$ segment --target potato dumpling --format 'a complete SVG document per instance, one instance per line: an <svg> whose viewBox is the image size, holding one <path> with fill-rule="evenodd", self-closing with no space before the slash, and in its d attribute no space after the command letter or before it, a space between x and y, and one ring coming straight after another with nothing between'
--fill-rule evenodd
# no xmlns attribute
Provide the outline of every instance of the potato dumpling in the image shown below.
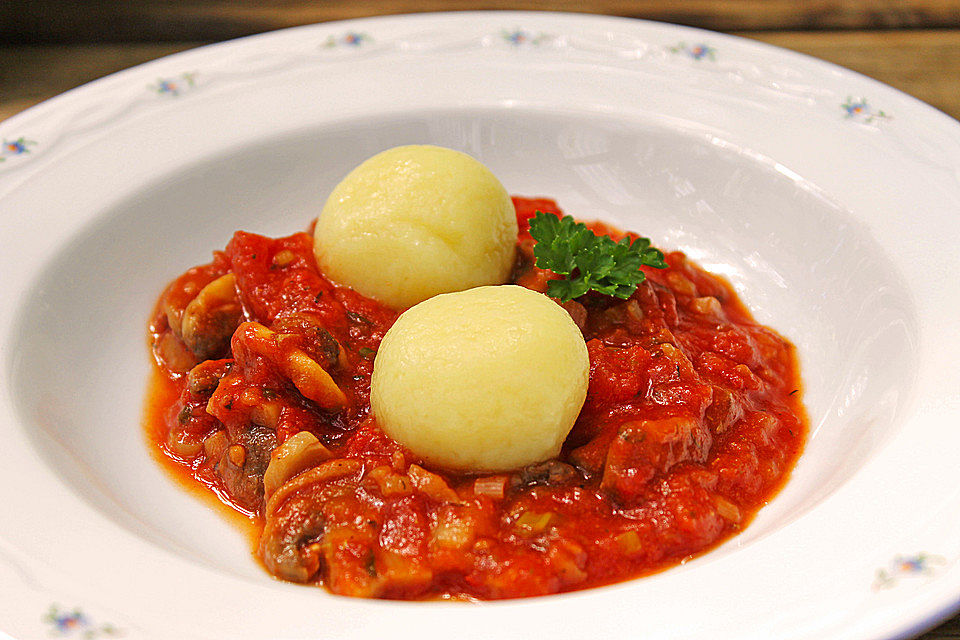
<svg viewBox="0 0 960 640"><path fill-rule="evenodd" d="M515 210L506 189L484 165L466 154L441 147L412 145L393 148L368 159L348 174L329 196L315 227L314 249L321 270L330 278L395 308L406 308L438 294L505 282L514 263L517 229Z"/></svg>
<svg viewBox="0 0 960 640"><path fill-rule="evenodd" d="M447 469L484 472L507 471L557 456L585 400L590 365L584 339L568 313L548 297L517 285L481 286L467 291L436 296L404 312L386 334L375 359L371 390L371 409L384 432L430 464Z"/></svg>

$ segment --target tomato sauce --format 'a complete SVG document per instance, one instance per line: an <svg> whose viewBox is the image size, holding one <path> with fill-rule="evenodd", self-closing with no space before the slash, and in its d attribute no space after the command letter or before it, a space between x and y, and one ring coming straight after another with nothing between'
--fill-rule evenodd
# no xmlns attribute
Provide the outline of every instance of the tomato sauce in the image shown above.
<svg viewBox="0 0 960 640"><path fill-rule="evenodd" d="M627 301L591 293L563 305L584 333L590 359L590 382L585 405L558 459L495 475L454 474L431 468L381 432L369 410L370 379L377 347L398 313L326 279L316 268L310 235L302 233L276 240L239 231L212 263L192 269L169 285L159 301L149 329L158 365L145 425L152 444L181 478L214 493L233 510L249 517L259 534L257 554L271 573L285 580L323 585L337 594L398 599L454 598L489 599L542 595L603 585L659 571L708 550L741 530L782 486L803 448L806 429L795 349L774 331L756 323L725 281L700 269L679 252L666 254L667 269L644 268L647 279ZM538 210L563 215L553 200L514 198L520 230L513 282L544 292L553 275L534 266L528 220ZM625 234L597 222L587 226L618 239Z"/></svg>

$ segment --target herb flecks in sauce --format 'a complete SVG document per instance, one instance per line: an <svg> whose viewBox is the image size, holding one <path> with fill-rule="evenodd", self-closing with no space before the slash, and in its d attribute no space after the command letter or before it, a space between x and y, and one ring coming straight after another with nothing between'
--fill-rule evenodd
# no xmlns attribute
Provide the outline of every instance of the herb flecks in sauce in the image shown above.
<svg viewBox="0 0 960 640"><path fill-rule="evenodd" d="M385 435L370 413L370 381L377 350L399 313L332 281L316 267L311 236L302 233L277 240L240 232L211 264L192 269L173 282L158 302L151 329L158 368L148 419L150 437L172 467L250 518L261 534L258 553L268 570L284 579L322 585L336 594L397 599L510 598L584 589L646 575L702 553L741 531L784 484L803 446L806 429L796 355L788 341L754 321L729 285L675 252L664 255L665 269L629 266L646 277L626 300L594 290L562 305L582 332L590 362L588 397L558 457L506 473L456 473L432 467ZM181 341L182 313L205 286L233 273L243 318L268 330L234 331L230 343L202 363ZM535 240L528 232L537 211L552 213L557 224L585 244L594 243L551 200L515 198L517 258L510 281L544 293L557 274L535 266ZM335 412L302 394L322 368L349 400ZM585 225L604 245L628 236L640 253L650 248L612 227L596 222ZM205 321L197 326L219 334L223 325ZM586 264L570 256L572 277ZM522 385L552 384L533 376ZM272 270L279 254L287 267Z"/></svg>

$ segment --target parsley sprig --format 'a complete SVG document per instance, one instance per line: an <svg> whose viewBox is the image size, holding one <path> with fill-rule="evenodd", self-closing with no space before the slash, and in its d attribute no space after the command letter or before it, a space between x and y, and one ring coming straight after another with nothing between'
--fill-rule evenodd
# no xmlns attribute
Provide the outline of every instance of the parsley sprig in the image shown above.
<svg viewBox="0 0 960 640"><path fill-rule="evenodd" d="M650 239L641 237L631 241L628 236L615 243L609 236L597 236L583 224L575 222L571 216L562 217L538 211L530 221L530 234L537 241L534 247L536 266L568 277L549 281L547 294L563 302L579 297L591 290L624 299L628 298L645 278L640 265L666 269L663 252L650 246Z"/></svg>

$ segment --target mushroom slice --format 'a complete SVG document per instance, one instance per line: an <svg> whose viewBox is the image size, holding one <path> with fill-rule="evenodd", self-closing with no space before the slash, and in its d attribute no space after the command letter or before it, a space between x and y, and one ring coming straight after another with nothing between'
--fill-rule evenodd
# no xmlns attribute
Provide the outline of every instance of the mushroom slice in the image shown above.
<svg viewBox="0 0 960 640"><path fill-rule="evenodd" d="M327 372L304 352L300 350L292 350L280 364L282 372L289 377L298 390L306 397L316 402L322 407L330 409L342 409L347 403L346 397Z"/></svg>
<svg viewBox="0 0 960 640"><path fill-rule="evenodd" d="M197 365L198 360L193 352L188 349L174 333L165 331L154 344L154 352L159 361L173 372L180 373L186 373Z"/></svg>
<svg viewBox="0 0 960 640"><path fill-rule="evenodd" d="M211 264L192 268L171 282L161 295L159 303L159 310L164 314L168 327L180 339L182 317L185 309L189 304L205 286L219 277Z"/></svg>
<svg viewBox="0 0 960 640"><path fill-rule="evenodd" d="M301 431L288 439L272 452L269 464L264 475L265 497L268 501L275 491L287 481L308 469L317 466L333 457L332 453L311 433L307 431Z"/></svg>
<svg viewBox="0 0 960 640"><path fill-rule="evenodd" d="M231 272L207 284L184 309L180 324L180 335L185 345L201 360L212 358L226 350L234 331L239 324L242 316L242 308L236 289L236 277Z"/></svg>
<svg viewBox="0 0 960 640"><path fill-rule="evenodd" d="M272 330L279 334L288 334L299 337L299 347L326 370L330 371L336 367L343 368L349 365L349 359L342 346L324 325L324 321L318 314L305 311L300 311L279 315L271 326Z"/></svg>
<svg viewBox="0 0 960 640"><path fill-rule="evenodd" d="M526 466L511 477L511 484L513 488L517 488L537 486L559 486L579 482L582 478L579 472L573 466L557 460L550 460Z"/></svg>
<svg viewBox="0 0 960 640"><path fill-rule="evenodd" d="M362 468L362 463L354 459L333 459L295 477L283 485L272 494L266 505L265 514L268 519L275 514L284 501L296 492L310 485L322 483L358 473Z"/></svg>
<svg viewBox="0 0 960 640"><path fill-rule="evenodd" d="M320 561L317 551L317 544L325 535L327 524L322 508L325 491L336 489L335 483L339 481L346 482L348 486L357 479L350 480L348 476L357 476L362 469L362 463L356 460L338 459L331 460L300 474L280 487L270 498L264 511L266 520L259 547L259 553L269 571L286 580L303 583L308 581L320 570Z"/></svg>
<svg viewBox="0 0 960 640"><path fill-rule="evenodd" d="M297 348L282 348L277 339L279 334L256 322L245 322L238 327L237 332L246 347L275 364L283 375L289 378L296 388L307 398L315 402L325 409L335 411L342 409L347 405L347 397L340 389L327 371L304 351Z"/></svg>

